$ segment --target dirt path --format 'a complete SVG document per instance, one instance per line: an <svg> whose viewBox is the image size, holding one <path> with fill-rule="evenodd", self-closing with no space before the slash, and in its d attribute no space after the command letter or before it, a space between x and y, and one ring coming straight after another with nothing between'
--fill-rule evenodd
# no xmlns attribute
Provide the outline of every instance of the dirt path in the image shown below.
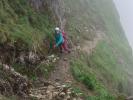
<svg viewBox="0 0 133 100"><path fill-rule="evenodd" d="M63 83L72 82L73 78L70 71L70 68L69 65L70 67L69 63L69 59L68 58L69 54L65 55L60 55L62 56L59 61L55 67L54 71L52 72L49 78L49 81L51 81Z"/></svg>
<svg viewBox="0 0 133 100"><path fill-rule="evenodd" d="M79 83L73 79L73 77L70 70L69 57L70 55L69 54L64 54L62 55L61 56L61 57L57 65L56 65L54 70L51 74L49 78L49 81L64 83L70 83L75 85L76 86L81 87L79 88L83 89L83 91L87 91L88 93L88 91L85 86L80 83ZM80 49L84 52L88 52L86 53L91 54L94 49L97 45L100 40L102 40L103 34L103 32L99 31L95 32L97 33L97 35L94 39L93 41L85 41L84 45L81 46L82 49ZM74 50L75 50L71 55L75 55L74 54L75 51L77 51L78 48L79 50L79 47L75 47Z"/></svg>
<svg viewBox="0 0 133 100"><path fill-rule="evenodd" d="M49 81L64 83L69 82L74 82L73 76L71 74L69 62L69 57L70 55L74 55L74 52L76 52L79 47L75 47L74 50L76 51L72 52L72 54L62 54L60 59L56 66L55 67L54 71L52 72L49 78ZM88 41L86 40L84 44L84 45L81 46L81 50L84 52L88 52L86 53L91 54L92 52L95 48L100 40L102 40L104 34L102 33L104 32L98 31L95 33L97 34L95 38L94 37L93 41Z"/></svg>
<svg viewBox="0 0 133 100"><path fill-rule="evenodd" d="M72 78L70 74L69 76L70 72L69 63L69 58L68 60L69 55L67 54L65 55L61 55L61 56L60 60L55 68L56 69L52 72L54 73L51 73L50 80L59 80L66 81L66 79L71 78L72 81ZM74 47L74 52L76 52L76 50L80 49L81 50L88 53L89 54L93 53L92 52L95 48L100 40L102 40L104 34L102 33L104 32L99 31L95 32L97 33L97 36L92 40L94 41L87 41L87 39L84 43L84 45L80 46Z"/></svg>

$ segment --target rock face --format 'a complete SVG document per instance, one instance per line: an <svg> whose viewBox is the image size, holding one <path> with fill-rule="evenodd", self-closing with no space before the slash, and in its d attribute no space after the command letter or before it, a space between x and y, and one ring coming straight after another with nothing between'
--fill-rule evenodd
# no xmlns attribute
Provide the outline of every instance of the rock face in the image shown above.
<svg viewBox="0 0 133 100"><path fill-rule="evenodd" d="M52 10L55 14L57 16L59 23L60 28L61 26L61 29L64 29L66 21L65 16L65 11L64 4L63 0L48 0L48 3L52 9Z"/></svg>
<svg viewBox="0 0 133 100"><path fill-rule="evenodd" d="M0 80L0 93L3 95L9 95L16 94L20 96L24 97L28 96L26 95L29 94L29 90L31 86L31 85L27 78L21 75L20 73L16 72L13 68L9 66L4 64L0 64L0 66L2 66L1 70L4 72L3 75L3 77L5 73L6 74L5 76L7 77L6 81L1 79Z"/></svg>
<svg viewBox="0 0 133 100"><path fill-rule="evenodd" d="M29 0L31 6L33 7L38 11L42 11L47 9L44 8L47 8L51 10L54 14L56 17L58 21L58 24L56 24L60 27L62 28L60 29L64 29L66 21L65 17L65 13L64 4L63 0Z"/></svg>

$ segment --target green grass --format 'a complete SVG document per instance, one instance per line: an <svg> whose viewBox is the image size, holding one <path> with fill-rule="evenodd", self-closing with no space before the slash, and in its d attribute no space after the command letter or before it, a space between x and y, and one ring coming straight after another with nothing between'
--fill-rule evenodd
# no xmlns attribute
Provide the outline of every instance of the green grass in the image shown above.
<svg viewBox="0 0 133 100"><path fill-rule="evenodd" d="M102 77L104 84L109 84L111 83L112 86L110 87L114 87L117 91L117 88L119 92L125 92L125 93L128 91L125 91L128 86L127 85L128 76L126 72L124 70L125 66L119 63L118 62L117 57L114 53L112 49L109 45L110 44L105 43L105 41L104 41L100 43L99 44L97 47L95 52L91 55L89 61L90 59L89 63L90 62L89 66L92 67L95 72L95 73L98 77L99 78ZM119 85L122 84L121 91L119 91ZM100 73L100 77L99 76ZM113 84L112 82L113 80ZM110 85L106 85L108 86ZM104 81L105 80L107 81Z"/></svg>
<svg viewBox="0 0 133 100"><path fill-rule="evenodd" d="M72 73L76 80L84 84L89 90L96 92L96 96L92 97L88 97L88 100L114 100L113 93L122 93L129 94L128 78L129 78L128 74L132 74L132 69L133 61L132 52L120 23L119 15L118 14L112 1L113 0L64 0L65 4L65 8L67 17L67 24L66 28L68 32L70 37L75 44L82 44L84 40L93 40L96 34L95 31L99 30L104 32L106 36L103 40L99 42L93 53L89 56L80 52L81 56L78 56L78 60L76 57L72 59L71 65ZM14 45L17 41L19 49L20 48L31 50L35 50L43 54L47 54L47 49L43 44L43 40L48 37L49 37L50 42L53 38L53 28L55 24L53 20L49 17L53 15L51 15L51 11L41 12L37 11L30 6L26 0L1 0L0 3L0 43L8 42ZM15 69L23 74L27 73L27 74L31 79L36 80L37 73L28 73L30 70L23 66L17 64L13 64ZM48 76L48 72L53 68L53 65L48 66L44 65L38 65L38 66L42 72L44 76Z"/></svg>
<svg viewBox="0 0 133 100"><path fill-rule="evenodd" d="M107 89L113 94L122 93L129 94L130 89L129 88L128 79L130 78L129 74L131 74L133 69L132 67L133 63L132 51L126 38L125 34L121 25L119 16L117 12L114 4L112 0L65 0L66 8L69 12L67 29L69 34L74 42L82 44L84 40L92 40L95 36L95 31L94 26L99 32L99 30L104 32L106 36L103 40L99 42L99 43L92 54L88 57L88 56L89 55L85 54L80 58L86 58L83 60L79 58L81 57L78 57L79 59L75 61L74 59L74 64L72 64L72 71L75 78L79 81L86 85L88 89L94 90L97 85L96 81L96 79L99 84L99 82ZM88 32L85 31L85 27L88 27ZM94 100L100 100L95 98ZM109 99L104 99L107 100Z"/></svg>
<svg viewBox="0 0 133 100"><path fill-rule="evenodd" d="M94 73L93 72L92 70L91 72L91 68L89 68L86 62L86 59L85 59L81 57L80 59L76 59L71 62L71 68L74 78L78 81L82 83L86 86L86 88L92 91L96 94L96 96L92 96L88 97L86 95L86 99L89 100L115 100L115 97L112 95L111 94L103 85L99 80L98 81ZM111 99L106 99L109 98Z"/></svg>
<svg viewBox="0 0 133 100"><path fill-rule="evenodd" d="M51 16L52 16L52 12L49 10L44 11L46 12L41 12L37 11L29 5L27 0L0 0L0 44L5 44L7 43L13 46L17 46L15 47L17 50L21 50L27 53L30 51L32 51L44 56L47 56L48 54L48 45L45 45L44 41L47 41L48 43L53 41L53 36L55 24ZM56 64L51 63L48 65L44 63L43 64L33 65L28 65L28 66L21 64L15 63L17 62L12 62L12 65L10 66L14 67L15 71L27 76L29 80L35 81L39 78L37 77L43 77L47 79L49 74L53 69L55 65ZM6 81L8 81L8 76L4 73L0 71L0 73L2 76L1 80L2 79ZM16 100L16 97L11 96L13 97L7 97L7 99L3 97L2 96L2 100ZM0 97L1 99L1 95Z"/></svg>
<svg viewBox="0 0 133 100"><path fill-rule="evenodd" d="M0 33L3 33L1 34L0 35L0 42L4 42L7 41L7 38L10 39L11 42L18 41L16 40L21 39L24 43L28 44L28 46L31 50L34 44L35 48L37 46L35 45L42 44L43 40L48 36L51 38L53 31L54 22L51 21L53 20L49 18L49 17L51 13L50 11L44 12L40 12L35 10L28 4L27 0L22 0L24 1L18 0L13 0L15 1L7 0L1 0L0 3L0 14L1 12L0 19L0 24L1 30L0 28ZM6 36L3 34L7 34Z"/></svg>
<svg viewBox="0 0 133 100"><path fill-rule="evenodd" d="M80 61L76 61L76 63L74 63L75 61L72 63L72 67L70 68L72 68L72 72L75 78L79 81L80 81L86 85L88 89L94 90L96 85L97 85L96 80L94 76L87 72L84 72L83 68L81 68L87 65L83 65L83 63L78 62ZM88 76L89 76L89 77L88 78Z"/></svg>
<svg viewBox="0 0 133 100"><path fill-rule="evenodd" d="M1 44L8 43L8 44L16 46L17 49L25 51L34 51L42 55L47 55L48 51L48 45L46 45L44 44L44 40L49 42L53 40L53 33L54 33L53 29L55 24L51 16L52 16L52 12L51 11L47 9L47 11L37 11L32 7L30 5L27 0L1 0L0 3L0 42ZM28 66L17 64L19 63L14 63L12 62L13 67L19 72L20 72L23 74L25 74L30 78L34 80L37 78L39 71L41 72L39 73L45 76L48 76L48 72L53 68L53 65L46 66L45 64L43 65L32 66L33 68L34 69L28 68L26 67Z"/></svg>

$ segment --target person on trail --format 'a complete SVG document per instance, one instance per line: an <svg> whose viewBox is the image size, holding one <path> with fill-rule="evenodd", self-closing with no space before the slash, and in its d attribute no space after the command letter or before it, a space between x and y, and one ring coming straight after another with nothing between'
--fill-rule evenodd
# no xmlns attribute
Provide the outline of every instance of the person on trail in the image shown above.
<svg viewBox="0 0 133 100"><path fill-rule="evenodd" d="M59 47L60 47L61 52L63 52L63 50L68 52L69 53L70 53L70 49L69 51L67 44L67 39L66 34L63 30L62 33L58 27L56 27L55 30L55 35L56 45L55 43L54 48Z"/></svg>
<svg viewBox="0 0 133 100"><path fill-rule="evenodd" d="M55 30L55 40L56 44L55 42L54 48L59 47L62 53L62 45L64 41L64 39L62 33L58 27L56 27Z"/></svg>

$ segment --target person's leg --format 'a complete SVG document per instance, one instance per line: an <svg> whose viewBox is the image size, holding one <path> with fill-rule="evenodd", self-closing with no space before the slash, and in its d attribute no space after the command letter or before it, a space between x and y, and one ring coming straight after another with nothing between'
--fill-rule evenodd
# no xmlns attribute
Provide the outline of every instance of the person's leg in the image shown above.
<svg viewBox="0 0 133 100"><path fill-rule="evenodd" d="M62 46L64 46L64 50L68 52L70 52L69 48L68 47L67 41L64 41L64 45Z"/></svg>
<svg viewBox="0 0 133 100"><path fill-rule="evenodd" d="M61 48L61 52L65 51L69 53L70 53L70 51L67 47L67 44L65 40L61 45L60 48Z"/></svg>
<svg viewBox="0 0 133 100"><path fill-rule="evenodd" d="M59 45L60 53L63 53L63 49L62 44Z"/></svg>
<svg viewBox="0 0 133 100"><path fill-rule="evenodd" d="M65 50L64 42L63 41L62 45L61 45L63 50Z"/></svg>

